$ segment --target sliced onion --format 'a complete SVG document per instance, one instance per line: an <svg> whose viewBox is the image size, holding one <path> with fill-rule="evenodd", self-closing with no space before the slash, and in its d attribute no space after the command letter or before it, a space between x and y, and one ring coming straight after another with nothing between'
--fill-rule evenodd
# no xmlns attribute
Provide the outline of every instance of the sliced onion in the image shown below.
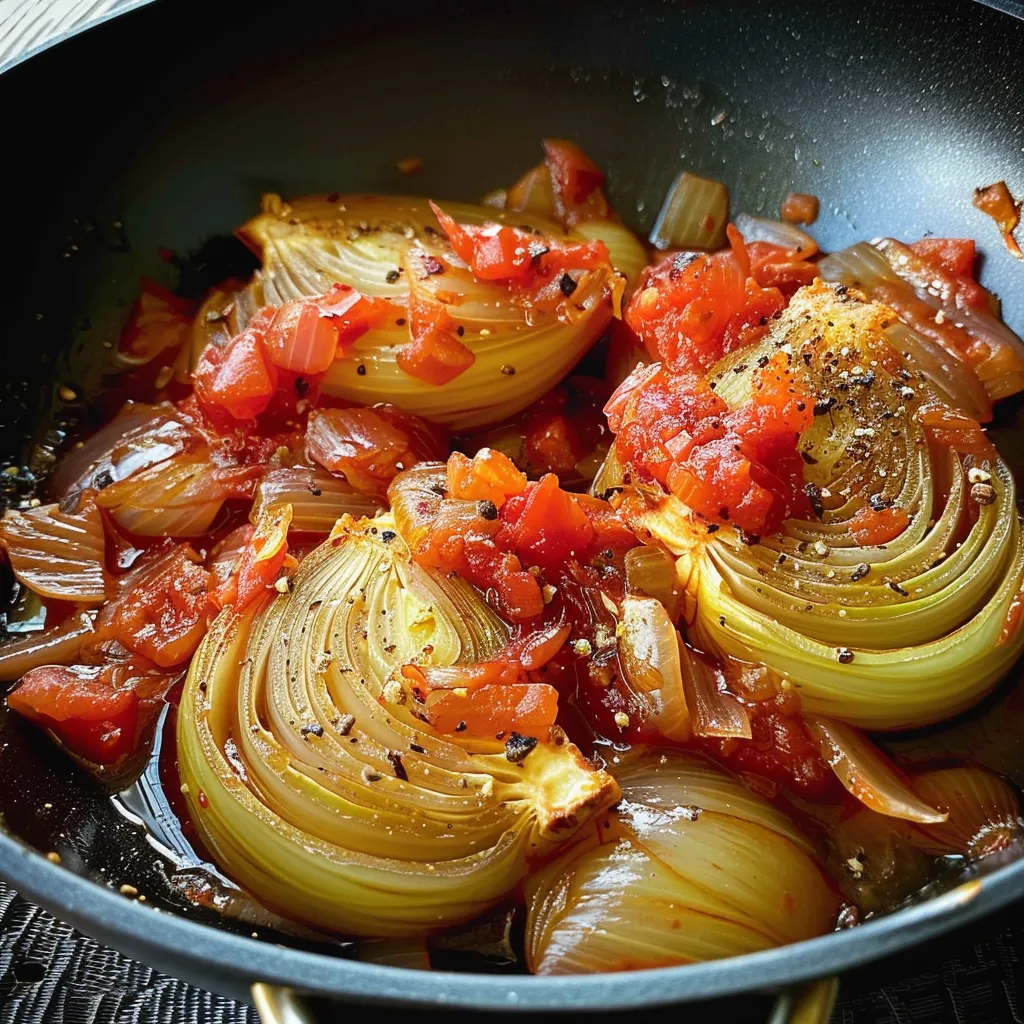
<svg viewBox="0 0 1024 1024"><path fill-rule="evenodd" d="M912 833L916 842L929 852L937 854L959 853L974 857L984 856L1024 840L1024 817L1018 791L1004 778L986 767L969 764L915 774L912 780L914 791L929 804L948 812L948 819L942 823L916 826Z"/></svg>
<svg viewBox="0 0 1024 1024"><path fill-rule="evenodd" d="M84 501L76 513L63 513L56 504L25 510L9 510L0 521L0 545L6 550L14 575L29 589L43 597L88 605L101 604L107 596L104 563L105 542L101 515L90 497Z"/></svg>
<svg viewBox="0 0 1024 1024"><path fill-rule="evenodd" d="M607 500L618 490L622 488L626 481L625 468L619 459L614 444L610 448L602 464L595 475L590 490L591 495Z"/></svg>
<svg viewBox="0 0 1024 1024"><path fill-rule="evenodd" d="M658 600L664 607L672 621L677 620L681 606L681 592L676 575L674 560L661 549L649 546L639 546L627 551L625 558L625 565L627 584L630 592Z"/></svg>
<svg viewBox="0 0 1024 1024"><path fill-rule="evenodd" d="M598 830L528 879L526 945L529 968L537 974L589 973L666 966L743 954L819 935L833 928L839 902L805 840L783 815L745 789L740 782L697 756L666 752L637 759L619 774L623 797L617 815L605 815Z"/></svg>
<svg viewBox="0 0 1024 1024"><path fill-rule="evenodd" d="M729 195L727 185L686 172L681 172L675 180L665 199L650 235L651 244L660 249L719 248L725 243L725 231L728 221Z"/></svg>
<svg viewBox="0 0 1024 1024"><path fill-rule="evenodd" d="M869 808L883 815L926 824L945 822L948 816L922 800L888 757L862 733L853 727L821 717L805 718L806 725L820 742L823 754L839 780L850 793Z"/></svg>
<svg viewBox="0 0 1024 1024"><path fill-rule="evenodd" d="M219 468L200 453L177 456L141 471L101 491L97 497L97 504L109 511L120 527L139 536L197 537L207 532L226 500L250 497L263 471L261 466Z"/></svg>
<svg viewBox="0 0 1024 1024"><path fill-rule="evenodd" d="M752 734L750 717L746 708L732 695L726 692L723 672L684 643L680 643L680 659L684 689L693 712L693 730L696 735L704 737L734 738L751 739Z"/></svg>
<svg viewBox="0 0 1024 1024"><path fill-rule="evenodd" d="M173 407L169 403L154 405L128 402L111 421L63 456L48 480L49 491L58 499L76 490L97 486L97 476L106 470L112 480L121 479L142 466L141 451L149 449L147 465L183 450L183 446L174 440L175 429L165 426L172 422L180 429ZM143 437L152 442L143 445Z"/></svg>
<svg viewBox="0 0 1024 1024"><path fill-rule="evenodd" d="M293 512L291 529L301 533L325 534L330 532L338 519L347 514L357 517L372 516L381 510L381 502L374 498L356 493L347 482L324 470L304 467L295 467L269 470L256 488L256 500L250 517L254 523L264 511L281 504L291 504Z"/></svg>
<svg viewBox="0 0 1024 1024"><path fill-rule="evenodd" d="M764 242L790 250L802 259L806 259L818 253L817 241L806 232L792 224L753 216L745 213L740 213L734 218L734 223L746 242Z"/></svg>
<svg viewBox="0 0 1024 1024"><path fill-rule="evenodd" d="M220 866L266 905L315 926L357 935L388 937L423 935L446 925L471 919L499 901L527 873L527 859L553 851L619 795L611 777L593 769L559 732L513 761L495 738L435 735L415 701L402 701L400 685L391 686L404 664L448 665L484 661L504 638L501 625L477 594L457 580L433 577L413 563L390 515L358 523L345 516L327 541L304 558L292 580L292 589L255 613L221 613L193 660L178 716L178 755L191 819ZM491 631L479 629L481 619L497 624Z"/></svg>
<svg viewBox="0 0 1024 1024"><path fill-rule="evenodd" d="M965 361L980 380L992 401L1024 389L1024 343L1007 325L987 311L976 309L964 303L955 278L925 261L905 245L890 239L883 239L875 245L860 243L825 258L818 265L822 278L859 288L870 297L894 306L898 313L917 304L934 312L934 321L928 330L951 356ZM927 323L907 321L909 326L921 331ZM960 407L973 412L966 404Z"/></svg>
<svg viewBox="0 0 1024 1024"><path fill-rule="evenodd" d="M649 708L648 720L667 738L682 741L689 739L692 731L691 715L682 681L678 634L662 603L656 599L627 596L622 603L619 630L619 658L625 680L633 693L642 699Z"/></svg>
<svg viewBox="0 0 1024 1024"><path fill-rule="evenodd" d="M86 613L75 613L58 626L40 633L36 633L0 645L0 681L14 681L32 669L49 664L64 665L72 663L85 642L94 632L92 620Z"/></svg>

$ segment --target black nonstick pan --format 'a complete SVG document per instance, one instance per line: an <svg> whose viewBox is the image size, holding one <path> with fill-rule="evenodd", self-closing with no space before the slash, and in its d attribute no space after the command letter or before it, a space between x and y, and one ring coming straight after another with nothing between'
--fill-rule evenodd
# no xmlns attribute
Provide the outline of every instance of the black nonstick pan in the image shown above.
<svg viewBox="0 0 1024 1024"><path fill-rule="evenodd" d="M730 183L734 209L771 215L789 189L819 195L823 213L814 231L825 250L876 236L970 235L986 252L982 280L1002 297L1006 321L1024 332L1024 268L1003 249L992 223L971 207L973 188L1004 178L1018 194L1024 190L1024 3L959 0L910 4L879 0L770 3L615 1L504 4L294 2L269 8L238 0L164 0L140 6L74 38L61 41L0 74L3 215L0 404L0 460L21 469L0 479L11 494L46 473L54 445L97 422L95 356L116 334L143 273L158 276L169 252L183 262L182 286L200 291L244 259L226 236L257 208L261 192L408 191L395 161L414 155L424 160L414 191L440 197L474 198L535 163L544 135L576 138L609 174L609 197L630 225L646 233L672 177L684 167ZM193 906L174 885L166 839L153 830L152 792L136 787L112 801L71 768L33 729L0 720L0 874L26 895L104 942L202 986L245 1000L253 985L267 1018L310 1019L283 987L352 1002L455 1009L613 1011L785 988L810 979L832 976L961 925L1024 895L1024 861L1001 863L974 880L854 929L752 956L635 975L553 978L451 971L414 972L354 961L343 954ZM1012 678L984 706L930 734L896 741L970 753L1024 783L1024 694ZM118 891L128 884L150 899L143 903Z"/></svg>

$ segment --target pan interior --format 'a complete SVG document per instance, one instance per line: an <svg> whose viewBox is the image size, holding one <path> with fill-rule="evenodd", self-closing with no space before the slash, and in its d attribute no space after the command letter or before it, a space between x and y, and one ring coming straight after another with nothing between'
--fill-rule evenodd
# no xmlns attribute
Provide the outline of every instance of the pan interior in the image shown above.
<svg viewBox="0 0 1024 1024"><path fill-rule="evenodd" d="M826 250L875 236L973 235L987 252L983 280L1003 297L1007 322L1024 330L1021 268L1003 251L991 223L971 207L972 190L1021 167L1024 84L999 63L1024 45L1024 24L967 1L936 4L926 20L911 8L878 1L786 4L612 3L522 5L513 13L482 4L361 6L360 11L307 3L288 25L269 23L240 1L211 5L178 0L142 9L15 68L0 80L10 148L0 173L8 200L5 252L7 311L0 328L7 367L0 388L0 455L41 478L66 438L96 426L99 354L117 335L142 274L168 279L162 250L186 256L194 288L218 279L237 252L228 244L212 243L253 213L263 192L378 191L473 199L536 163L542 136L573 137L609 172L609 197L626 222L646 233L673 176L684 168L729 182L734 209L772 216L789 189L818 194L823 213L813 232ZM0 810L8 830L42 852L58 851L64 865L107 886L132 885L168 909L250 935L252 919L227 920L211 906L224 896L208 873L193 884L209 887L206 909L188 898L179 868L188 856L159 797L157 760L150 765L151 782L111 802L34 732L4 713L0 718ZM896 750L973 756L1024 783L1024 689L1011 680L992 699L954 723L891 743ZM278 942L322 948L306 936L281 935L262 920L256 930ZM420 176L406 179L395 163L412 155L424 160ZM59 385L69 384L83 400L63 406L54 397Z"/></svg>

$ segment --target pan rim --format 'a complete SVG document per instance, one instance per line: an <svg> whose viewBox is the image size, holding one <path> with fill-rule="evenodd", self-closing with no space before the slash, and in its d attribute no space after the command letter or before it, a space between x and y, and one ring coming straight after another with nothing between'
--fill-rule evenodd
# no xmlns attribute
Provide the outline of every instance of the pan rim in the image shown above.
<svg viewBox="0 0 1024 1024"><path fill-rule="evenodd" d="M1024 895L1024 859L1001 867L985 878L969 881L946 893L847 930L759 952L702 963L633 971L627 986L619 973L553 977L421 971L357 961L274 945L160 911L160 928L153 928L153 908L127 900L112 889L63 868L11 836L0 834L0 875L26 897L38 901L87 934L103 933L97 938L140 960L204 962L215 966L234 995L256 982L285 986L316 995L395 1005L494 1011L584 1011L598 1009L634 1010L690 1001L777 990L790 985L852 969L962 926Z"/></svg>
<svg viewBox="0 0 1024 1024"><path fill-rule="evenodd" d="M1000 867L990 875L913 906L867 922L855 928L755 953L709 962L631 972L628 985L620 974L562 976L494 975L440 971L419 972L284 947L229 932L164 912L154 928L153 907L128 900L112 889L54 863L13 836L0 832L0 876L26 897L40 903L79 929L141 961L210 964L235 997L255 982L286 986L313 994L382 1004L501 1011L636 1009L778 989L796 983L855 968L970 923L1024 895L1024 859ZM88 23L66 30L0 64L1 75L71 39L157 2L153 0L125 0L116 8ZM1024 0L974 0L1008 16L1024 21Z"/></svg>

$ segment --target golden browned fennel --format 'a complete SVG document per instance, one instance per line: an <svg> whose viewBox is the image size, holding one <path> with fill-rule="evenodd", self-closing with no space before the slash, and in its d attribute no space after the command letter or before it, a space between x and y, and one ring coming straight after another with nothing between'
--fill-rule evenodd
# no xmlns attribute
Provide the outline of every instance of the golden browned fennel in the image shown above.
<svg viewBox="0 0 1024 1024"><path fill-rule="evenodd" d="M539 231L547 237L606 241L611 263L582 274L575 292L555 310L530 310L517 303L504 282L476 280L451 251L425 198L366 195L307 196L284 204L278 196L265 196L263 213L244 224L239 235L261 255L263 266L247 289L235 294L215 291L199 313L193 333L194 358L208 341L241 328L257 307L323 294L334 283L344 283L369 296L386 298L396 305L396 319L360 337L348 357L334 362L321 386L326 393L363 405L389 402L455 430L475 429L502 421L527 407L563 379L608 326L626 283L645 265L644 249L626 227L613 220L590 221L567 233L553 221L524 212L508 212L470 204L443 202L444 209L459 222L476 225L496 221ZM409 376L397 365L397 351L410 337L407 311L412 292L447 309L461 329L460 340L475 354L475 363L453 380L439 387ZM419 272L423 259L442 257L448 267L442 274ZM226 321L208 320L206 313L229 310Z"/></svg>
<svg viewBox="0 0 1024 1024"><path fill-rule="evenodd" d="M255 613L236 615L228 609L217 619L192 663L179 713L178 744L182 782L192 820L220 866L268 906L288 916L334 931L367 936L419 935L476 916L507 893L527 872L528 864L549 854L619 795L613 778L592 768L557 729L518 761L496 740L460 740L434 734L394 677L405 662L454 665L483 659L505 642L504 628L466 583L432 576L412 562L390 516L356 521L346 515L328 540L303 560L289 592Z"/></svg>
<svg viewBox="0 0 1024 1024"><path fill-rule="evenodd" d="M774 537L746 538L727 525L712 533L675 497L637 495L631 521L639 536L675 554L688 635L703 649L718 656L765 665L798 691L805 712L876 730L912 728L947 719L976 703L1006 674L1024 649L1024 629L1003 629L1024 581L1024 545L1013 478L1002 459L960 454L946 446L930 444L919 414L937 396L931 379L908 364L888 333L896 322L891 310L819 283L799 290L763 342L725 357L708 375L718 394L733 408L750 399L752 375L763 358L786 353L821 412L799 441L807 463L803 472L819 515L809 520L790 519ZM855 515L870 505L906 511L907 526L888 543L871 545L857 541Z"/></svg>

